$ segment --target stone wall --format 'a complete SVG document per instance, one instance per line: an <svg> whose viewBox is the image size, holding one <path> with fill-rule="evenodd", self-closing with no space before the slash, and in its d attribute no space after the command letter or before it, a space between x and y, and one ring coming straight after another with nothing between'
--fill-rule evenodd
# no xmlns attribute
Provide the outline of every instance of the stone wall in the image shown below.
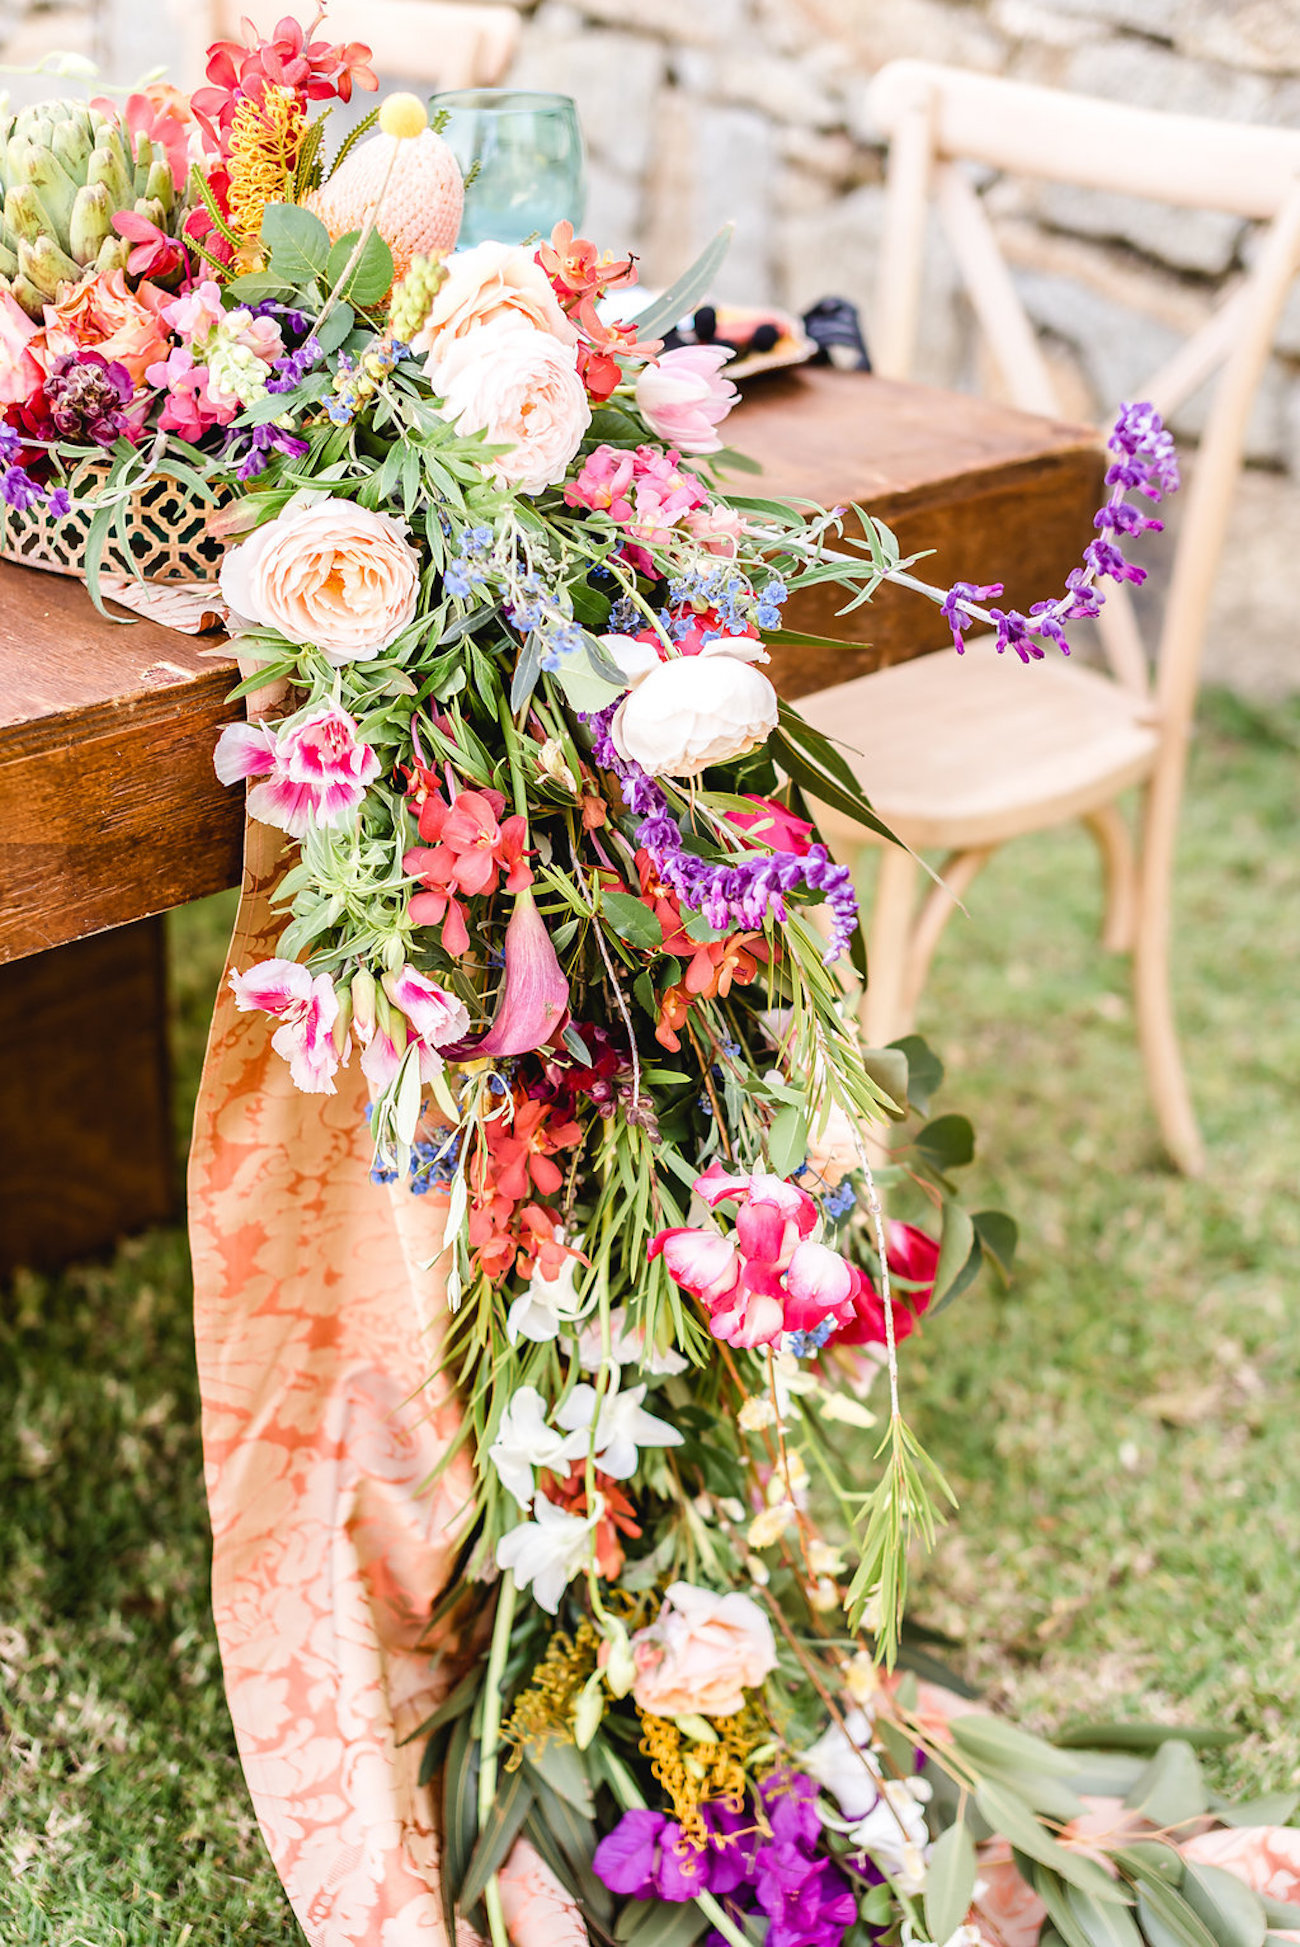
<svg viewBox="0 0 1300 1947"><path fill-rule="evenodd" d="M856 300L869 320L882 202L882 152L864 104L866 78L887 59L914 54L1134 103L1236 120L1300 124L1300 0L519 0L525 29L511 81L577 97L592 159L587 231L611 246L639 249L647 283L669 282L727 218L736 220L736 237L717 295L804 307L829 292ZM1203 318L1252 249L1253 227L1221 214L1173 211L1132 198L999 180L985 194L1031 315L1045 338L1066 409L1094 418L1139 385ZM1300 688L1300 645L1287 572L1300 547L1300 287L1293 294L1250 432L1250 462L1214 620L1206 673L1263 696ZM931 249L918 377L970 388L983 379L972 322L939 239ZM1181 412L1176 430L1193 439L1204 416L1204 396Z"/></svg>

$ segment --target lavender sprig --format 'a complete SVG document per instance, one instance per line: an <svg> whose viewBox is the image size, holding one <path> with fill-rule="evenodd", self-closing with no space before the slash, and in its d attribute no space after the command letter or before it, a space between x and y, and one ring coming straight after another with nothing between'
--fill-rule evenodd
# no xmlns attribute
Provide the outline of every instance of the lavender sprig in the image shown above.
<svg viewBox="0 0 1300 1947"><path fill-rule="evenodd" d="M848 948L857 923L858 905L849 868L833 860L822 843L812 845L807 853L748 854L733 862L711 863L688 851L661 787L635 763L619 754L611 729L617 703L587 718L594 735L593 753L596 763L617 776L627 808L640 820L635 840L649 855L661 881L718 930L734 925L746 930L759 930L769 917L783 924L789 916L786 895L801 889L822 893L831 915L831 934L823 960L828 966Z"/></svg>
<svg viewBox="0 0 1300 1947"><path fill-rule="evenodd" d="M1144 514L1124 497L1134 491L1156 503L1179 487L1179 470L1171 436L1150 402L1123 404L1106 445L1117 457L1104 476L1111 493L1093 519L1099 536L1084 549L1084 565L1067 576L1067 594L1057 600L1034 603L1028 615L980 605L1003 591L1001 583L980 587L964 582L955 582L940 600L940 610L951 629L957 653L964 652L966 631L977 621L995 626L998 654L1011 647L1023 663L1044 658L1043 638L1054 641L1064 655L1071 651L1062 626L1065 621L1095 618L1105 598L1097 583L1104 579L1141 585L1147 571L1126 559L1116 537L1163 530L1163 523Z"/></svg>

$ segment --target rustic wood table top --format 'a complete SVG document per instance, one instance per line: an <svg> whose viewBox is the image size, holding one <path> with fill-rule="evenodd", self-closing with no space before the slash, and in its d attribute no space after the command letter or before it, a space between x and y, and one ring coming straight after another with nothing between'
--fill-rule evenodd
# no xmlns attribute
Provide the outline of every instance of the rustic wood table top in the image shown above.
<svg viewBox="0 0 1300 1947"><path fill-rule="evenodd" d="M226 700L234 669L215 638L188 638L146 621L105 622L75 580L0 563L0 961L18 959L145 917L237 882L242 828L242 797L217 784L210 759L218 728L240 712ZM936 581L1004 579L1009 603L1020 606L1057 592L1088 537L1102 473L1101 447L1089 428L1039 418L973 398L831 370L804 369L757 382L728 425L734 445L763 463L763 476L733 475L736 491L810 498L824 505L857 500L894 527L904 548L934 548L920 571ZM942 644L947 632L933 607L905 591L884 588L870 607L838 622L839 596L815 589L790 605L787 621L812 633L855 637L852 650L779 650L774 656L774 679L792 697Z"/></svg>

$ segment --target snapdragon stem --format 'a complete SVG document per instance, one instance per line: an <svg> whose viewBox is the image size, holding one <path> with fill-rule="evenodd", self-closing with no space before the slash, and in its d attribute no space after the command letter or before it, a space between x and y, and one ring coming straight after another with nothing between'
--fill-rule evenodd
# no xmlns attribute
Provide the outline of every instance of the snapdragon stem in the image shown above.
<svg viewBox="0 0 1300 1947"><path fill-rule="evenodd" d="M477 1798L479 1832L485 1829L495 1804L497 1784L497 1756L500 1740L502 1682L509 1648L516 1603L516 1587L512 1571L507 1570L502 1577L483 1692L484 1712L480 1746L480 1765ZM498 1877L493 1873L484 1892L484 1904L487 1914L493 1947L509 1947Z"/></svg>

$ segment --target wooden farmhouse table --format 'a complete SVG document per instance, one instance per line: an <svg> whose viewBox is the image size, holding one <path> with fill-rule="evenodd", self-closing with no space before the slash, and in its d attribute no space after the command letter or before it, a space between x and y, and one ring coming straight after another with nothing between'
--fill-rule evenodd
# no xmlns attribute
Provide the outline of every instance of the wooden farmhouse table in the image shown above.
<svg viewBox="0 0 1300 1947"><path fill-rule="evenodd" d="M166 1035L164 912L238 882L243 819L242 794L220 787L211 768L216 733L242 709L226 699L237 672L217 637L190 638L147 621L105 622L77 581L0 562L0 1275L19 1263L46 1268L101 1249L120 1235L177 1213ZM955 394L809 367L756 382L727 427L735 445L763 463L763 476L734 475L735 491L861 505L891 525L905 550L934 549L919 571L932 581L1003 579L1013 606L1058 593L1089 535L1104 465L1094 432ZM945 644L948 633L936 610L916 595L891 588L841 623L837 592L814 589L789 604L787 625L856 639L853 649L774 651L774 681L790 698Z"/></svg>

